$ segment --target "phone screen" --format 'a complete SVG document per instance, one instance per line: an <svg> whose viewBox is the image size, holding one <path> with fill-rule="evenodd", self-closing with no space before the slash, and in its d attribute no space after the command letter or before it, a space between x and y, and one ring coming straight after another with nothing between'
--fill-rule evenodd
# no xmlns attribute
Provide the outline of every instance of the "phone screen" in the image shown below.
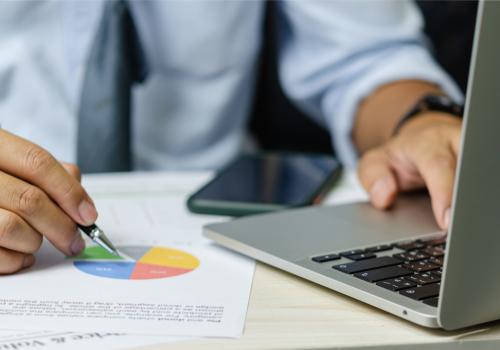
<svg viewBox="0 0 500 350"><path fill-rule="evenodd" d="M334 157L323 155L270 155L257 156L247 155L239 158L216 176L214 180L196 194L196 199L212 201L243 202L281 205L286 206L302 205L316 193L320 188L340 167L339 163Z"/></svg>

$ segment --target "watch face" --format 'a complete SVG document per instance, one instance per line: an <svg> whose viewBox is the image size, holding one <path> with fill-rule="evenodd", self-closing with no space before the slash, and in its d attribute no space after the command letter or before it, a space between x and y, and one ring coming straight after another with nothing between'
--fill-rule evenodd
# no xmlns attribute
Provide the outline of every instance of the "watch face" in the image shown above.
<svg viewBox="0 0 500 350"><path fill-rule="evenodd" d="M428 95L421 100L423 109L422 111L436 111L449 113L454 115L458 117L462 117L463 113L463 106L456 103L449 97L444 95Z"/></svg>
<svg viewBox="0 0 500 350"><path fill-rule="evenodd" d="M427 97L427 102L431 105L448 106L452 106L454 103L449 97L442 95L431 95Z"/></svg>

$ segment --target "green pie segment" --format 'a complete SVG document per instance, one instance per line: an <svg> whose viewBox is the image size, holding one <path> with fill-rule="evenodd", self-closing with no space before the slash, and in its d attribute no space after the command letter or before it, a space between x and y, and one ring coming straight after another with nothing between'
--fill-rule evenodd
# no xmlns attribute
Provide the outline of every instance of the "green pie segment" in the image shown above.
<svg viewBox="0 0 500 350"><path fill-rule="evenodd" d="M81 271L88 274L100 277L119 279L130 279L135 280L154 279L172 277L184 274L192 271L198 267L200 263L198 259L190 254L180 250L164 247L127 246L123 247L119 247L119 250L129 257L134 259L134 261L127 260L108 253L102 248L96 246L87 248L83 253L75 257L73 263L76 268Z"/></svg>
<svg viewBox="0 0 500 350"><path fill-rule="evenodd" d="M102 260L124 260L123 258L115 255L108 252L103 248L99 246L92 246L94 247L89 247L87 248L77 256L73 257L73 260L88 260L97 259Z"/></svg>

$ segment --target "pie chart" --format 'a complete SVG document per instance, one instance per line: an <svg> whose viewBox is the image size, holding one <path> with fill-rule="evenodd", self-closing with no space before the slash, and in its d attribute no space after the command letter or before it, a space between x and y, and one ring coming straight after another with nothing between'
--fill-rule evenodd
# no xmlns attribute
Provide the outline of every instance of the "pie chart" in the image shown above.
<svg viewBox="0 0 500 350"><path fill-rule="evenodd" d="M188 273L194 270L199 266L200 262L196 257L186 252L172 248L156 246L128 246L118 247L121 257L116 256L109 253L99 246L87 247L81 254L73 258L73 264L75 268L87 274L103 278L137 280L157 279L174 277Z"/></svg>

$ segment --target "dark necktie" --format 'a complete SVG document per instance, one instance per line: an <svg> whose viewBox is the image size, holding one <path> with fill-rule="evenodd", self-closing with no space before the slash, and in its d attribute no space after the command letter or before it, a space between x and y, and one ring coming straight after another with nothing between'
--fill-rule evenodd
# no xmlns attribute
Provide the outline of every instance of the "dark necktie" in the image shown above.
<svg viewBox="0 0 500 350"><path fill-rule="evenodd" d="M91 48L86 71L84 78L78 118L77 151L77 162L84 173L127 171L132 170L131 139L131 91L134 83L144 81L147 76L147 67L137 32L126 2L122 0L105 2L103 14L97 33Z"/></svg>

